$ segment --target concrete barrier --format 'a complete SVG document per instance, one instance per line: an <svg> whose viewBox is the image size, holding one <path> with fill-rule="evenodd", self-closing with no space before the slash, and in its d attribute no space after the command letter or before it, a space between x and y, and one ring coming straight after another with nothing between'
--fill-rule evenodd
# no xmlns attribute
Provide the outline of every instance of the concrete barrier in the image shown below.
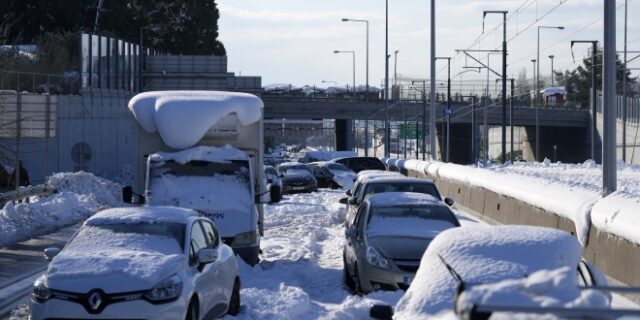
<svg viewBox="0 0 640 320"><path fill-rule="evenodd" d="M468 210L482 219L490 223L531 225L548 227L560 229L576 235L576 228L574 222L562 216L545 210L520 200L499 194L487 189L468 185L461 181L456 181L408 169L406 174L411 177L426 178L433 180L443 197L449 197L455 200L457 206ZM612 280L613 284L635 286L640 286L640 246L622 238L600 230L592 225L590 229L588 240L583 252L583 256L594 264ZM640 295L626 296L636 302L640 302Z"/></svg>

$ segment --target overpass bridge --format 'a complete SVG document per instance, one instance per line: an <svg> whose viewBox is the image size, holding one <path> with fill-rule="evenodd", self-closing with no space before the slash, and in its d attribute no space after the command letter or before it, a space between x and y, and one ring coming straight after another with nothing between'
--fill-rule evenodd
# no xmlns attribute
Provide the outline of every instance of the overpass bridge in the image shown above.
<svg viewBox="0 0 640 320"><path fill-rule="evenodd" d="M583 109L561 108L542 108L538 109L540 130L540 155L535 155L535 108L527 106L515 106L511 123L515 127L523 127L525 134L522 140L514 141L517 145L516 149L522 150L522 158L530 160L548 158L566 162L581 162L585 160L590 149L589 126L591 117L589 111ZM341 150L352 150L355 143L353 133L352 120L385 120L385 104L383 100L373 100L367 105L364 101L335 98L315 98L291 96L263 96L265 119L336 119L336 149ZM452 105L453 111L450 127L451 161L458 163L471 163L478 157L481 133L480 126L484 120L484 105L476 103L475 107L460 103ZM424 109L429 123L430 105L424 105L422 101L389 101L389 121L396 122L408 121L422 123ZM437 144L436 149L441 153L446 130L441 124L447 119L442 115L446 104L438 104L436 112ZM491 104L486 107L488 126L502 126L502 110L500 105ZM495 141L496 135L490 135L489 144L495 145L501 141ZM509 151L509 132L506 139ZM477 143L470 143L474 135ZM510 109L507 114L509 125Z"/></svg>

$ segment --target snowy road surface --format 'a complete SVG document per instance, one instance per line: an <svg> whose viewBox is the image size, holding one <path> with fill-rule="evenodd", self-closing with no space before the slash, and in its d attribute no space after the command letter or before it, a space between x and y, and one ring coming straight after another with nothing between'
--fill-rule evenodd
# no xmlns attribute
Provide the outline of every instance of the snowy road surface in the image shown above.
<svg viewBox="0 0 640 320"><path fill-rule="evenodd" d="M342 253L344 234L343 222L346 208L337 200L345 195L343 191L322 189L319 193L287 195L280 204L265 206L265 235L262 239L263 256L260 264L252 268L240 261L242 288L241 293L242 307L237 319L368 319L369 306L377 302L383 302L394 305L400 298L404 292L376 292L363 297L353 296L342 285ZM28 313L25 306L13 311L11 319L20 320L27 319ZM465 225L478 223L476 218L458 213L461 223Z"/></svg>

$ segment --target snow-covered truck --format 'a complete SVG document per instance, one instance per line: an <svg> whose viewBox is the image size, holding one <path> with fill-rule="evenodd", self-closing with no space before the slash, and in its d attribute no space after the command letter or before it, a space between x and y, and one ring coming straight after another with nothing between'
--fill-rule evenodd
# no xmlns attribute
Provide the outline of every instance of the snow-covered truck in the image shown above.
<svg viewBox="0 0 640 320"><path fill-rule="evenodd" d="M129 108L138 123L134 185L123 188L123 201L130 203L151 205L184 207L197 210L214 221L224 241L249 264L257 264L263 227L263 196L266 192L263 168L263 101L252 94L211 91L159 91L139 93L129 101Z"/></svg>

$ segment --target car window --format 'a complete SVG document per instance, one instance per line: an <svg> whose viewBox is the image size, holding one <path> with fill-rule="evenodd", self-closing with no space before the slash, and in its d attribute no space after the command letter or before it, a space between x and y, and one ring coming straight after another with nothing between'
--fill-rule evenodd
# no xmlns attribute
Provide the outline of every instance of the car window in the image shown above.
<svg viewBox="0 0 640 320"><path fill-rule="evenodd" d="M208 244L206 238L205 233L204 233L200 224L196 222L192 225L190 245L191 245L190 256L190 261L193 265L196 261L195 257L197 253L200 249L207 248Z"/></svg>
<svg viewBox="0 0 640 320"><path fill-rule="evenodd" d="M357 212L354 223L355 223L358 230L363 230L364 222L365 221L364 216L366 212L368 206L364 205L360 207Z"/></svg>
<svg viewBox="0 0 640 320"><path fill-rule="evenodd" d="M360 199L361 201L364 197L376 194L390 192L412 192L426 194L430 195L436 198L436 199L440 199L440 195L434 185L426 183L370 183L365 186L366 190Z"/></svg>
<svg viewBox="0 0 640 320"><path fill-rule="evenodd" d="M410 218L445 221L450 223L455 226L459 225L456 218L448 208L444 206L430 205L414 205L408 206L381 207L376 207L372 208L371 213L368 218L369 222L373 217L382 218Z"/></svg>
<svg viewBox="0 0 640 320"><path fill-rule="evenodd" d="M340 171L352 171L343 165L337 164L330 164L326 167L328 167L328 169Z"/></svg>
<svg viewBox="0 0 640 320"><path fill-rule="evenodd" d="M201 221L206 237L208 245L208 247L213 249L217 248L218 244L218 236L217 231L211 223L207 221Z"/></svg>

